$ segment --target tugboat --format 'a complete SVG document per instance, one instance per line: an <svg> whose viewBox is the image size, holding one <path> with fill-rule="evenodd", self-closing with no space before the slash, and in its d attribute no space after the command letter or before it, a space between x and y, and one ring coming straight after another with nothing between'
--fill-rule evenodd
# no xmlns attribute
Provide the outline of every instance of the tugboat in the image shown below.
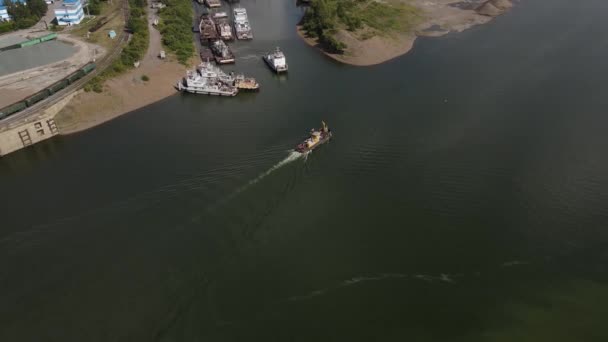
<svg viewBox="0 0 608 342"><path fill-rule="evenodd" d="M295 147L295 151L301 153L307 153L311 151L321 145L329 141L332 137L332 133L323 120L322 123L322 127L316 130L312 129L310 133L310 137L303 142L299 144Z"/></svg>
<svg viewBox="0 0 608 342"><path fill-rule="evenodd" d="M234 85L237 89L245 91L258 91L260 86L258 82L253 78L249 77L245 77L243 74L239 74L234 77Z"/></svg>
<svg viewBox="0 0 608 342"><path fill-rule="evenodd" d="M273 71L277 73L287 72L288 68L285 57L282 51L277 47L274 52L270 52L263 56L264 60Z"/></svg>

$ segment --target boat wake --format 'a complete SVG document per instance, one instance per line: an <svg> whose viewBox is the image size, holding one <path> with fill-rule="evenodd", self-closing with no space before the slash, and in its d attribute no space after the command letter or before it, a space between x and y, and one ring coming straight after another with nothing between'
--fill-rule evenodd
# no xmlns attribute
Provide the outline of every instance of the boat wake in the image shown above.
<svg viewBox="0 0 608 342"><path fill-rule="evenodd" d="M292 162L297 160L302 157L306 157L307 153L300 153L295 151L291 151L289 155L284 159L273 166L263 173L259 175L259 176L252 180L244 186L237 190L237 194L243 191L249 187L257 183L269 175L273 172L286 165Z"/></svg>
<svg viewBox="0 0 608 342"><path fill-rule="evenodd" d="M260 59L260 56L255 54L249 54L251 55L247 55L239 57L237 58L240 60Z"/></svg>
<svg viewBox="0 0 608 342"><path fill-rule="evenodd" d="M287 165L303 157L306 157L307 153L301 153L291 150L288 156L274 165L264 172L259 175L255 178L239 188L231 194L219 202L208 209L210 211L215 209L223 205L231 200L235 197L260 181L272 173L276 171L282 167Z"/></svg>

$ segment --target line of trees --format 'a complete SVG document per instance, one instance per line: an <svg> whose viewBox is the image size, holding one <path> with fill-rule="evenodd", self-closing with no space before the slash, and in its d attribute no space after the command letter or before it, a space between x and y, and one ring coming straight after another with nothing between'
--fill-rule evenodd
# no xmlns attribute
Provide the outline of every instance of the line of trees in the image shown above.
<svg viewBox="0 0 608 342"><path fill-rule="evenodd" d="M358 11L358 6L367 0L312 0L310 5L307 9L302 23L304 29L310 37L319 38L320 42L326 47L335 52L342 52L347 46L342 42L336 39L334 36L337 30L341 28L345 28L350 31L354 31L363 27L363 20L360 16L360 11Z"/></svg>
<svg viewBox="0 0 608 342"><path fill-rule="evenodd" d="M191 29L193 15L192 2L187 0L162 0L167 6L159 11L161 21L158 28L162 35L163 44L171 51L175 53L180 63L185 64L194 53L192 27Z"/></svg>
<svg viewBox="0 0 608 342"><path fill-rule="evenodd" d="M27 3L11 0L4 0L4 5L6 6L8 14L11 16L12 20L6 22L0 23L0 33L6 32L14 30L28 28L36 24L47 12L47 5L45 0L27 0Z"/></svg>
<svg viewBox="0 0 608 342"><path fill-rule="evenodd" d="M107 78L117 75L134 67L134 63L141 60L148 48L149 42L149 35L146 11L147 0L129 0L129 4L130 14L129 19L126 25L126 29L132 34L128 44L123 49L119 58L116 59L109 68L105 70L102 74L95 77L85 85L84 90L88 91L103 92L103 84Z"/></svg>

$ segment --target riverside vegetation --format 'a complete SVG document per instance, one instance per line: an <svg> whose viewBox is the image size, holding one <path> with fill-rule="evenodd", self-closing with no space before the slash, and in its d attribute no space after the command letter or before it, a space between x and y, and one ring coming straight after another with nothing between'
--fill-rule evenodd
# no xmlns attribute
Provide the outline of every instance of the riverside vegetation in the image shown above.
<svg viewBox="0 0 608 342"><path fill-rule="evenodd" d="M161 19L158 28L162 36L162 42L171 52L175 53L179 62L185 65L194 52L192 33L190 27L193 15L193 11L191 2L187 0L162 0L166 7L159 10L159 15Z"/></svg>
<svg viewBox="0 0 608 342"><path fill-rule="evenodd" d="M122 73L134 67L134 63L140 60L147 51L149 40L149 34L145 9L147 5L147 0L129 0L130 14L126 27L132 34L130 41L122 51L120 57L113 62L111 66L91 80L84 88L85 91L103 92L103 82L108 78Z"/></svg>
<svg viewBox="0 0 608 342"><path fill-rule="evenodd" d="M335 53L342 53L348 46L339 39L339 31L344 30L354 33L358 39L365 40L378 35L389 36L393 34L405 33L411 31L420 18L419 11L416 7L406 4L398 0L390 0L386 2L380 2L373 0L312 0L302 20L302 27L308 37L315 38L328 50Z"/></svg>

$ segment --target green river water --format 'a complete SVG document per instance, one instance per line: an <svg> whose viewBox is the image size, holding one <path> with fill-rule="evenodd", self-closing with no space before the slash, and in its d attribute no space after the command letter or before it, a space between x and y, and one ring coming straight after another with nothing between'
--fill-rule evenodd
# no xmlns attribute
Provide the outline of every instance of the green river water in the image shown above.
<svg viewBox="0 0 608 342"><path fill-rule="evenodd" d="M488 24L440 38L419 39L411 53L378 66L360 68L341 65L301 42L294 29L303 12L295 3L276 0L242 0L250 15L255 41L235 43L236 69L257 78L263 87L259 93L220 98L179 94L93 129L75 135L59 137L0 159L0 341L599 341L608 341L608 252L608 95L608 2L601 0L519 1L512 11ZM305 158L293 156L289 150L323 119L334 129L334 139ZM278 44L286 54L291 71L285 76L272 75L259 56Z"/></svg>

